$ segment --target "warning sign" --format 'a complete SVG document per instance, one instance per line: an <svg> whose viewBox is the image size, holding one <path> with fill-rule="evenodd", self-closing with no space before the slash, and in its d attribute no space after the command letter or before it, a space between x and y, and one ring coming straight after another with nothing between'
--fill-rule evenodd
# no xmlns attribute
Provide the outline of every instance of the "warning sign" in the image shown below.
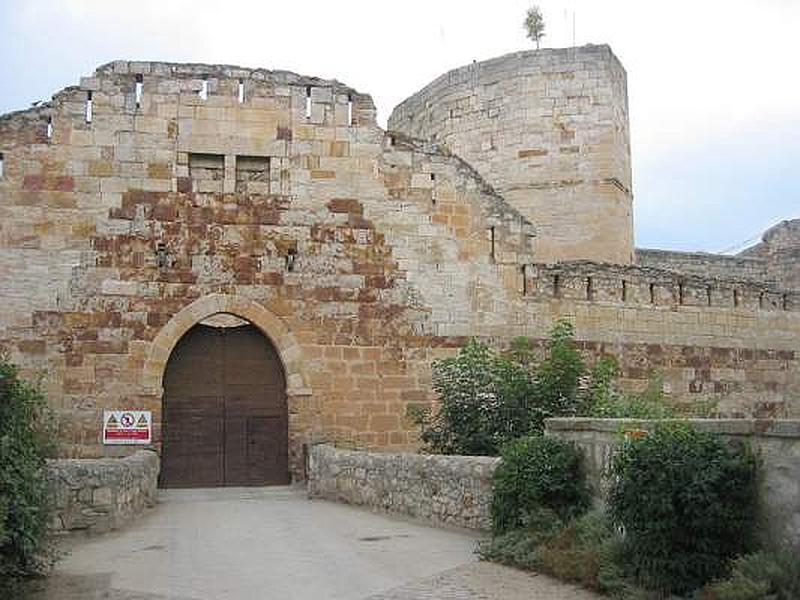
<svg viewBox="0 0 800 600"><path fill-rule="evenodd" d="M103 414L103 443L107 445L151 444L152 420L150 411L110 411L106 410Z"/></svg>

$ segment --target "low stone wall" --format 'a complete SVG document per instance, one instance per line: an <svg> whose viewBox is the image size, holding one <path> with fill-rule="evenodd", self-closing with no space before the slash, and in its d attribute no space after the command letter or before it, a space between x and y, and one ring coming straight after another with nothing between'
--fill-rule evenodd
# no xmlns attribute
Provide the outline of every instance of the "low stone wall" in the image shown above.
<svg viewBox="0 0 800 600"><path fill-rule="evenodd" d="M48 461L47 474L55 495L55 512L51 527L56 532L87 531L97 533L119 528L146 508L155 505L160 461L159 456L153 451L141 450L126 458L82 459L57 459Z"/></svg>
<svg viewBox="0 0 800 600"><path fill-rule="evenodd" d="M321 498L365 506L378 510L405 515L434 523L483 530L490 529L490 507L492 491L492 475L499 459L490 457L476 457L367 452L338 449L328 445L315 445L309 452L308 493L311 498Z"/></svg>
<svg viewBox="0 0 800 600"><path fill-rule="evenodd" d="M711 432L729 440L747 440L761 460L761 478L760 482L763 538L767 542L787 541L793 545L800 544L800 420L695 419L688 421L700 430ZM649 430L653 425L652 421L621 419L561 418L546 420L546 434L575 442L585 452L588 476L598 499L603 497L603 473L607 467L613 446L619 443L625 430Z"/></svg>

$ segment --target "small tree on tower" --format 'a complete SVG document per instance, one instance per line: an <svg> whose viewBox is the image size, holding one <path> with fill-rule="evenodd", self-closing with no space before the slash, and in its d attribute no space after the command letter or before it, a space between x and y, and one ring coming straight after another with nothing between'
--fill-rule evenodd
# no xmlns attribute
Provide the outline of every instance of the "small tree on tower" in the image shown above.
<svg viewBox="0 0 800 600"><path fill-rule="evenodd" d="M540 45L540 40L545 36L545 24L540 10L538 6L535 5L527 10L524 25L527 37L536 43L536 48L539 49Z"/></svg>

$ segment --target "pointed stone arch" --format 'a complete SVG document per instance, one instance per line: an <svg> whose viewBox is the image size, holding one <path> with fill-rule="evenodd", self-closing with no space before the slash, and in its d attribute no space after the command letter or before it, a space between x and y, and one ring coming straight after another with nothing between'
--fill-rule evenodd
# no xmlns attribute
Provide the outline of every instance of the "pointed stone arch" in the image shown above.
<svg viewBox="0 0 800 600"><path fill-rule="evenodd" d="M230 314L248 321L262 332L274 344L283 365L287 383L286 393L290 399L302 396L311 396L311 391L303 369L301 348L288 328L280 318L263 306L250 299L240 296L214 293L203 297L193 302L175 314L161 330L152 342L143 367L141 379L141 391L143 396L155 396L160 399L163 393L162 381L167 362L175 346L187 331L202 321L216 314L223 313Z"/></svg>

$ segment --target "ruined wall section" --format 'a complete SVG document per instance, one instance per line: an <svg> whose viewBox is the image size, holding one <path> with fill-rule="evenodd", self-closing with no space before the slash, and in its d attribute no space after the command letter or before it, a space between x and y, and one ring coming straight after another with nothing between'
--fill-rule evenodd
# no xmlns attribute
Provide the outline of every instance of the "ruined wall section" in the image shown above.
<svg viewBox="0 0 800 600"><path fill-rule="evenodd" d="M650 267L664 269L699 277L734 279L753 281L759 281L776 285L777 281L768 277L768 264L765 259L756 257L734 256L701 252L687 252L636 248L636 264L643 267Z"/></svg>
<svg viewBox="0 0 800 600"><path fill-rule="evenodd" d="M781 222L765 232L760 243L746 250L738 256L743 257L752 257L766 261L768 277L778 282L784 287L796 290L800 289L800 218Z"/></svg>
<svg viewBox="0 0 800 600"><path fill-rule="evenodd" d="M628 112L625 70L607 46L587 46L578 48L540 50L515 53L451 70L399 105L389 118L389 129L441 143L472 165L501 195L524 214L540 230L534 246L538 261L589 259L624 265L633 261L632 196Z"/></svg>

